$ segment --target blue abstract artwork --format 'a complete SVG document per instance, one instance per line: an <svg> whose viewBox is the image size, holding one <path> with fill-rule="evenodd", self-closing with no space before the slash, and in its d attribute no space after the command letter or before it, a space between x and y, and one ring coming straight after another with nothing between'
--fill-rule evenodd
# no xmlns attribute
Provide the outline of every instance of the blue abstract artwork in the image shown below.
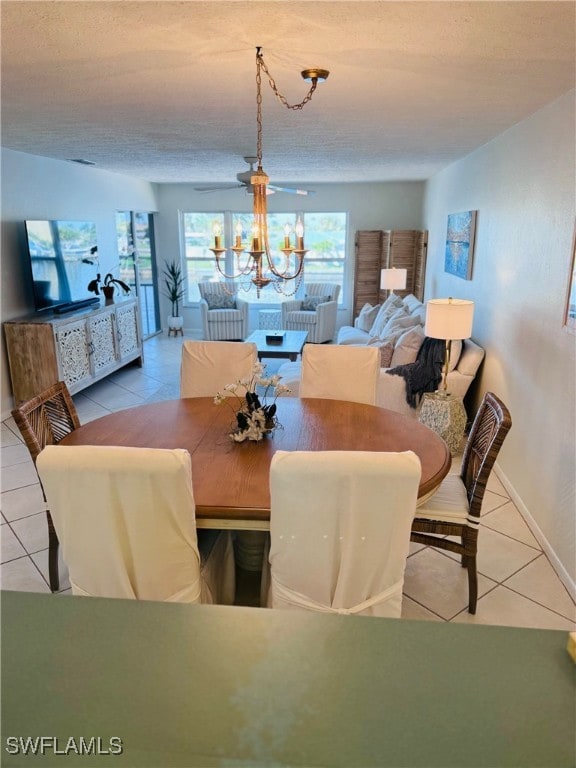
<svg viewBox="0 0 576 768"><path fill-rule="evenodd" d="M445 253L445 272L455 275L466 280L472 280L472 271L476 218L477 211L468 211L448 215L447 231Z"/></svg>

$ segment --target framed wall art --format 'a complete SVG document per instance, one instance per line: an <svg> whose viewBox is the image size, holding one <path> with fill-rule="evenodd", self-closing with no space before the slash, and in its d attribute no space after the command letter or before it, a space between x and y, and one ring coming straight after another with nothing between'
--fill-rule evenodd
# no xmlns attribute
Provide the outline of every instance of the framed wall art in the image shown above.
<svg viewBox="0 0 576 768"><path fill-rule="evenodd" d="M477 211L473 210L448 215L447 231L445 253L445 272L452 274L466 280L471 280L473 263Z"/></svg>

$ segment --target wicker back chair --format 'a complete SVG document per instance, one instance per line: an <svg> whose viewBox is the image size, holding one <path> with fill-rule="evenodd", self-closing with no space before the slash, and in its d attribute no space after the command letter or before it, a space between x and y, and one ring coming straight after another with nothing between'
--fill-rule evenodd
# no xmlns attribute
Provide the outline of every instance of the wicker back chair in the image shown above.
<svg viewBox="0 0 576 768"><path fill-rule="evenodd" d="M475 615L477 599L477 544L481 507L488 479L505 437L512 425L510 414L505 405L493 393L487 392L484 397L473 423L465 448L459 475L447 475L436 494L422 507L417 509L412 526L411 541L458 553L462 558L462 566L468 569L469 599L469 612ZM459 536L461 541L453 541L443 536Z"/></svg>
<svg viewBox="0 0 576 768"><path fill-rule="evenodd" d="M64 381L60 381L35 397L21 404L12 411L12 415L22 435L34 463L45 446L59 443L66 436L81 425L71 396ZM49 548L49 579L51 592L56 592L59 588L58 557L59 542L49 510L46 509L47 516Z"/></svg>

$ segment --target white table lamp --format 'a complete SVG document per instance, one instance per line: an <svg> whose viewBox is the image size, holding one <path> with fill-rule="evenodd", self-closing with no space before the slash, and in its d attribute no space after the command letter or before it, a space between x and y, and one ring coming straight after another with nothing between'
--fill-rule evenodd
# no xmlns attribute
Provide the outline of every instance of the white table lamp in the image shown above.
<svg viewBox="0 0 576 768"><path fill-rule="evenodd" d="M405 289L407 278L407 270L403 268L386 268L381 270L381 277L380 288L384 290L388 290L392 292L396 289L401 290Z"/></svg>
<svg viewBox="0 0 576 768"><path fill-rule="evenodd" d="M427 302L426 309L425 335L432 338L445 340L446 344L445 359L441 391L447 395L447 378L449 367L452 340L465 339L471 337L474 309L474 301L455 299L451 298L444 299L432 299Z"/></svg>

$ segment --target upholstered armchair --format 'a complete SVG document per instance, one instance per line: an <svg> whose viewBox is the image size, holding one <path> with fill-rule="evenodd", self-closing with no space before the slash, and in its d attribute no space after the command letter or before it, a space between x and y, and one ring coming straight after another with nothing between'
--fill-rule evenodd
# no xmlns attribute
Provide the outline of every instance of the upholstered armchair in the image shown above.
<svg viewBox="0 0 576 768"><path fill-rule="evenodd" d="M204 337L207 340L244 340L248 332L248 321L249 303L237 297L235 287L211 282L199 282L198 285L201 298L199 303Z"/></svg>
<svg viewBox="0 0 576 768"><path fill-rule="evenodd" d="M282 314L282 327L287 330L308 331L307 342L316 343L323 343L332 340L335 334L336 328L337 311L340 286L332 283L307 283L305 287L305 298L298 300L289 300L281 304Z"/></svg>

